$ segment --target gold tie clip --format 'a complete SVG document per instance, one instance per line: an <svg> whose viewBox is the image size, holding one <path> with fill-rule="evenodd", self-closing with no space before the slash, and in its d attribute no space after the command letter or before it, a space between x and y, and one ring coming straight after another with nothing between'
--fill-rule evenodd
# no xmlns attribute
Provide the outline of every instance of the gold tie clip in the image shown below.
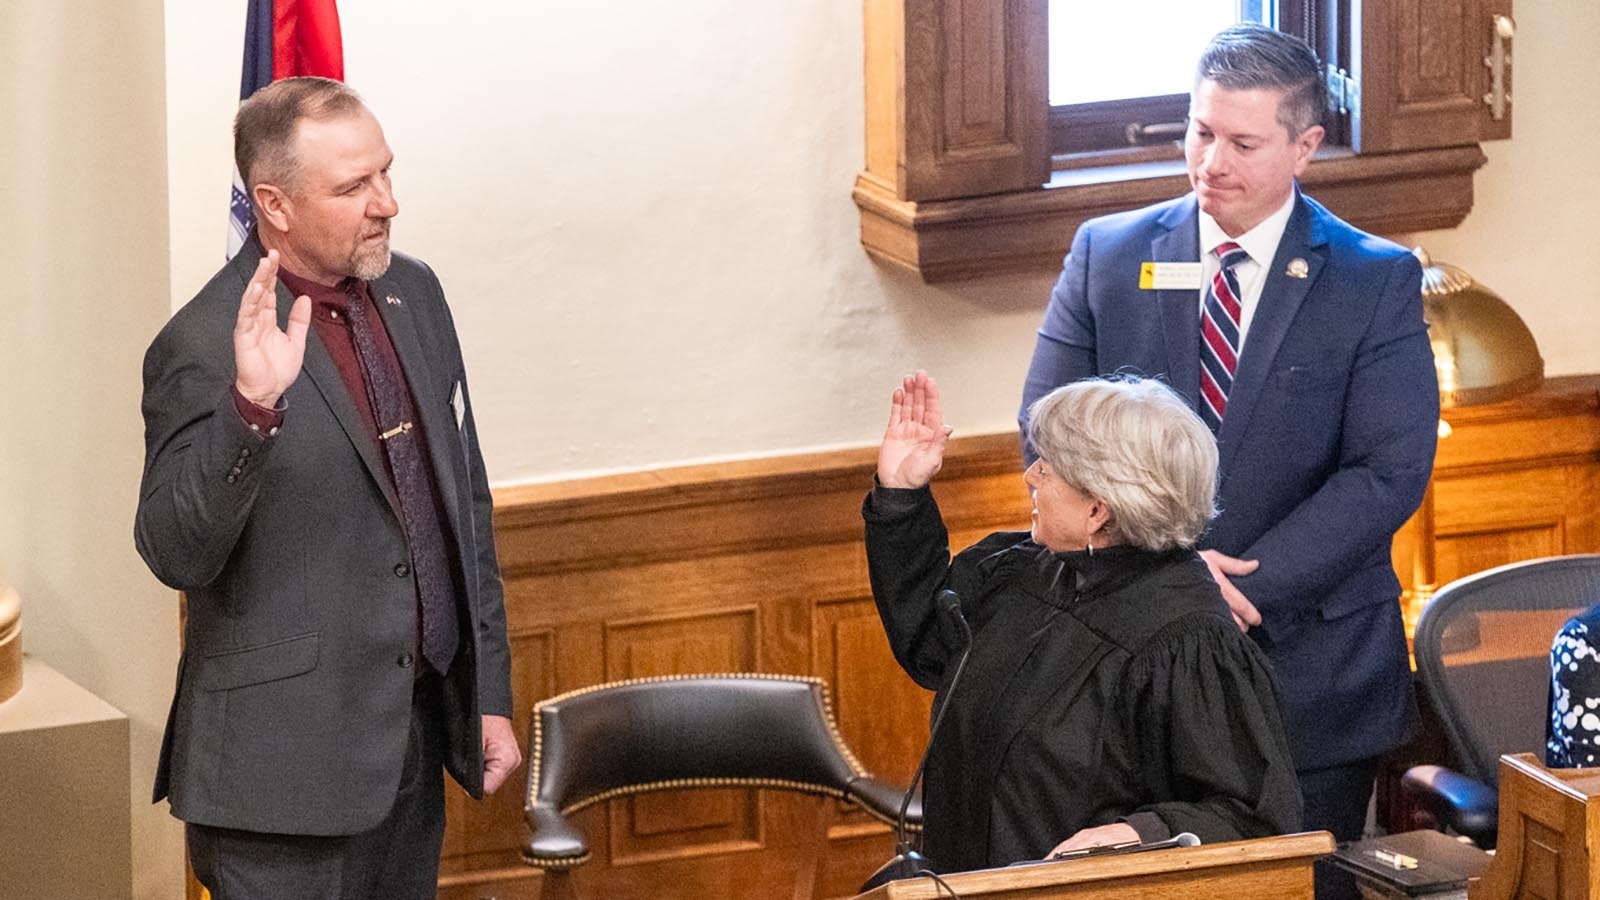
<svg viewBox="0 0 1600 900"><path fill-rule="evenodd" d="M406 420L388 431L382 432L379 436L379 440L387 440L398 435L409 432L414 427L412 422Z"/></svg>

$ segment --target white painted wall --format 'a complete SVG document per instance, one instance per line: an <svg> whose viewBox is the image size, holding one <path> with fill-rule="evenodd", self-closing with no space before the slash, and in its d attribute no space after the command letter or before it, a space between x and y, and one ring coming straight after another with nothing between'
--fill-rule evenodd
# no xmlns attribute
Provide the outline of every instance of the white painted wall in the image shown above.
<svg viewBox="0 0 1600 900"><path fill-rule="evenodd" d="M881 428L883 398L902 370L925 365L946 384L950 419L964 433L1009 430L1037 322L1053 278L1046 274L934 288L871 263L860 248L850 186L862 163L861 7L858 0L532 3L479 0L444 13L435 1L343 0L348 78L378 111L398 156L395 179L402 205L395 243L431 261L445 282L461 325L490 472L497 483L873 441ZM1600 147L1600 65L1589 50L1600 38L1600 6L1526 3L1516 48L1516 142L1490 147L1491 162L1479 177L1479 206L1460 233L1423 236L1438 257L1466 267L1510 299L1532 324L1553 373L1592 371L1598 319L1583 312L1596 296L1563 276L1569 262L1594 254L1594 231L1578 222L1600 198L1593 148ZM242 0L168 0L174 302L185 300L217 265L228 166L228 119L235 103Z"/></svg>
<svg viewBox="0 0 1600 900"><path fill-rule="evenodd" d="M1600 372L1600 279L1593 274L1600 259L1600 54L1600 3L1524 2L1515 7L1517 30L1513 50L1514 139L1484 145L1489 161L1477 177L1475 209L1460 228L1412 236L1437 260L1457 264L1506 299L1530 327L1546 361L1547 375Z"/></svg>
<svg viewBox="0 0 1600 900"><path fill-rule="evenodd" d="M144 346L169 313L161 0L6 0L0 6L0 370L0 579L14 583L23 597L23 648L126 713L130 719L133 882L128 891L140 900L170 900L181 895L181 831L164 807L150 803L150 788L177 657L177 597L153 581L132 547L132 519L142 460L140 364Z"/></svg>
<svg viewBox="0 0 1600 900"><path fill-rule="evenodd" d="M881 431L887 393L907 368L925 365L947 383L952 420L964 434L1013 428L1014 409L1051 274L937 289L874 265L860 249L850 188L863 159L861 8L856 0L754 3L743 0L619 0L578 4L487 2L458 4L446 15L437 3L342 0L348 78L378 112L398 157L394 175L402 211L395 225L395 244L428 260L442 276L460 323L490 473L498 482L870 441ZM174 302L185 300L215 268L222 243L229 117L236 104L241 1L168 0Z"/></svg>

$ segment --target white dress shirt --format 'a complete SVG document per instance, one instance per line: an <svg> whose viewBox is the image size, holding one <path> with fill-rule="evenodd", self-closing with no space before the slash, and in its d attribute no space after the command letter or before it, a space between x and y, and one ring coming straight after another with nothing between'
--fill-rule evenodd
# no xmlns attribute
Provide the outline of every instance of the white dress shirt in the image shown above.
<svg viewBox="0 0 1600 900"><path fill-rule="evenodd" d="M1280 208L1253 228L1238 237L1229 237L1212 216L1199 212L1199 245L1202 250L1202 280L1198 300L1202 308L1207 291L1220 267L1220 261L1215 251L1218 245L1230 241L1237 244L1249 254L1250 259L1233 268L1240 290L1241 315L1239 351L1242 356L1245 339L1266 282L1267 269L1274 257L1295 204L1297 193L1292 191L1290 196Z"/></svg>

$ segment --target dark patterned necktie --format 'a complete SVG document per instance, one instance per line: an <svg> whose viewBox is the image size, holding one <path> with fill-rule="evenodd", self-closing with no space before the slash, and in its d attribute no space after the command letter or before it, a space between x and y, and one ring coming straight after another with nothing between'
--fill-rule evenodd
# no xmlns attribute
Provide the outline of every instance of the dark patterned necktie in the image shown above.
<svg viewBox="0 0 1600 900"><path fill-rule="evenodd" d="M388 460L400 506L412 559L411 567L417 589L421 618L421 648L424 658L437 673L446 673L459 644L455 597L444 538L423 453L408 388L395 358L378 350L364 289L353 284L347 310L354 348L365 378L369 397L379 433L378 438Z"/></svg>
<svg viewBox="0 0 1600 900"><path fill-rule="evenodd" d="M1250 259L1249 254L1234 242L1224 242L1215 249L1221 264L1208 289L1204 300L1201 325L1200 372L1201 416L1214 433L1218 432L1226 411L1241 344L1241 291L1233 268Z"/></svg>

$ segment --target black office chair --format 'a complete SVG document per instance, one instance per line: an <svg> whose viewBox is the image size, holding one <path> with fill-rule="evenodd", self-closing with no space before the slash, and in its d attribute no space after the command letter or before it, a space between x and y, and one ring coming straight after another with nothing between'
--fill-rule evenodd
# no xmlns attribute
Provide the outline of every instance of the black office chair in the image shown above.
<svg viewBox="0 0 1600 900"><path fill-rule="evenodd" d="M1423 611L1413 640L1417 669L1430 702L1444 728L1458 771L1438 766L1416 766L1406 772L1401 782L1442 825L1488 849L1495 846L1498 806L1498 758L1504 753L1531 752L1543 759L1550 690L1549 652L1554 636L1566 620L1600 596L1600 553L1546 558L1505 565L1451 582L1440 589Z"/></svg>
<svg viewBox="0 0 1600 900"><path fill-rule="evenodd" d="M825 684L819 678L764 674L721 674L635 679L575 690L537 703L532 716L525 815L532 835L522 854L527 863L558 876L590 858L588 842L567 816L591 805L621 796L660 790L742 787L802 792L853 803L891 825L898 814L903 790L870 776L843 742L833 716ZM913 807L913 822L920 821L920 809Z"/></svg>

